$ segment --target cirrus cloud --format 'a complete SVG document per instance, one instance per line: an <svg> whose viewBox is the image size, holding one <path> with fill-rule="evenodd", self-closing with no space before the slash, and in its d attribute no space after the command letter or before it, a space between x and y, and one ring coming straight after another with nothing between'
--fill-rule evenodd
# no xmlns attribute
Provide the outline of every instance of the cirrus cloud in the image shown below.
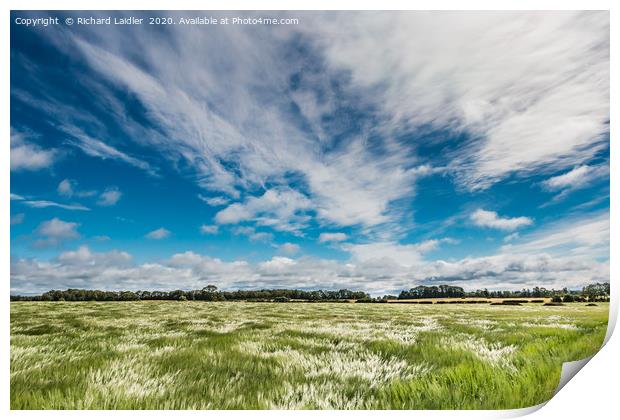
<svg viewBox="0 0 620 420"><path fill-rule="evenodd" d="M470 189L486 188L510 175L527 175L534 171L549 172L583 163L608 146L609 126L609 13L605 11L471 12L412 12L350 13L316 17L322 28L315 36L318 44L325 49L329 65L349 72L354 84L361 89L372 89L376 94L371 101L384 113L380 128L387 133L402 132L425 126L467 132L472 140L456 151L451 166L461 184Z"/></svg>

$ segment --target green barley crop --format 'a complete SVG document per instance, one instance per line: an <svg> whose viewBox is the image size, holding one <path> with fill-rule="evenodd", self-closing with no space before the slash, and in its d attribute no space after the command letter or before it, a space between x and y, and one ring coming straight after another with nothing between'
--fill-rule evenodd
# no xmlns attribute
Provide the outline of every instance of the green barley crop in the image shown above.
<svg viewBox="0 0 620 420"><path fill-rule="evenodd" d="M548 401L558 384L562 362L580 359L594 354L601 346L607 327L609 304L588 307L578 303L555 308L532 304L516 307L482 305L296 304L260 303L170 302L17 302L11 304L11 380L10 401L12 409L323 409L485 409L521 408Z"/></svg>

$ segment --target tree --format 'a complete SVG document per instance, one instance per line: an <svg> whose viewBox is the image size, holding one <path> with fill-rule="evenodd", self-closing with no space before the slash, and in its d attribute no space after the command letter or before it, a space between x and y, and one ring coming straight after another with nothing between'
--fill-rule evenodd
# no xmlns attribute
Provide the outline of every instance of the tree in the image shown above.
<svg viewBox="0 0 620 420"><path fill-rule="evenodd" d="M605 298L609 296L610 290L610 283L596 283L594 284L590 284L583 288L582 294L588 297L588 300L591 301L601 297Z"/></svg>

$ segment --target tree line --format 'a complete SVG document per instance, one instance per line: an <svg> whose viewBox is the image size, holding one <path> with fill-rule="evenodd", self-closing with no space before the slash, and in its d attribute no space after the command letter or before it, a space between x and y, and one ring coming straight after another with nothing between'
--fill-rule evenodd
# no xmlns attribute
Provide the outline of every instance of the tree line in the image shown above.
<svg viewBox="0 0 620 420"><path fill-rule="evenodd" d="M606 297L610 295L610 283L596 283L585 286L582 290L554 289L547 289L543 287L536 287L513 291L502 290L490 291L487 289L478 289L474 291L466 292L462 287L445 285L433 286L417 286L407 291L403 291L398 295L398 299L439 298L452 298L469 297L492 298L551 298L558 296L591 297Z"/></svg>
<svg viewBox="0 0 620 420"><path fill-rule="evenodd" d="M209 301L273 301L288 301L293 300L319 302L324 301L341 301L370 299L369 293L361 291L354 291L343 289L335 291L323 290L308 291L293 289L270 289L252 290L220 291L215 285L209 285L199 290L147 291L109 291L78 289L54 290L46 292L39 296L11 296L11 301L124 301L147 300L186 300Z"/></svg>
<svg viewBox="0 0 620 420"><path fill-rule="evenodd" d="M419 299L430 298L464 298L468 297L487 298L549 298L560 299L565 302L578 301L608 300L610 293L610 283L587 284L582 290L569 290L565 288L559 290L540 287L529 288L518 291L492 291L482 289L466 292L462 287L446 285L430 286L417 286L408 290L401 291L399 295L385 295L380 298L371 298L367 292L342 289L333 291L325 290L273 289L224 291L220 290L214 285L208 285L200 290L146 291L110 291L79 289L51 290L40 295L32 296L11 295L11 301L124 301L147 300L174 300L181 301L185 300L206 301L275 301L280 302L293 301L326 302L348 301L353 300L361 302L385 302L389 300Z"/></svg>
<svg viewBox="0 0 620 420"><path fill-rule="evenodd" d="M555 289L547 289L543 287L536 287L524 289L517 291L509 291L503 290L490 291L487 289L478 289L474 291L466 292L462 287L445 285L433 286L417 286L407 291L403 291L398 295L398 299L442 298L463 298L467 297L486 298L559 298L565 298L565 301L578 301L581 299L593 300L599 298L607 298L610 294L610 283L596 283L585 286L581 290Z"/></svg>

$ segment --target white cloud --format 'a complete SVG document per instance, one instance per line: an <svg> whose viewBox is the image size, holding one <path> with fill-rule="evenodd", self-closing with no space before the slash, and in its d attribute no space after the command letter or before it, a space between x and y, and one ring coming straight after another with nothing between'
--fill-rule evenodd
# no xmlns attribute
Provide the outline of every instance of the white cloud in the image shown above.
<svg viewBox="0 0 620 420"><path fill-rule="evenodd" d="M373 226L388 222L392 219L390 211L390 204L402 197L411 196L414 192L415 179L432 171L427 166L411 167L411 157L402 151L381 155L374 154L368 150L366 139L359 139L350 143L347 148L325 157L321 163L310 163L304 170L315 198L318 216L322 219L343 226L348 226L360 224L364 226Z"/></svg>
<svg viewBox="0 0 620 420"><path fill-rule="evenodd" d="M504 242L510 242L519 238L520 236L521 235L517 232L514 232L504 237Z"/></svg>
<svg viewBox="0 0 620 420"><path fill-rule="evenodd" d="M146 236L146 238L155 240L159 240L164 239L170 236L171 232L165 228L161 227L148 233Z"/></svg>
<svg viewBox="0 0 620 420"><path fill-rule="evenodd" d="M354 260L365 262L376 261L390 261L401 266L410 267L421 263L423 254L437 248L441 241L435 239L413 244L408 244L404 245L393 242L378 242L366 244L347 244L342 247L350 252Z"/></svg>
<svg viewBox="0 0 620 420"><path fill-rule="evenodd" d="M201 194L198 194L198 198L202 201L213 207L222 206L227 204L231 201L228 198L219 196L211 197L207 197Z"/></svg>
<svg viewBox="0 0 620 420"><path fill-rule="evenodd" d="M519 244L502 246L502 252L519 253L528 253L555 252L565 255L569 253L573 255L577 254L589 257L609 257L610 224L609 211L580 217L573 217L549 224L535 232L522 238Z"/></svg>
<svg viewBox="0 0 620 420"><path fill-rule="evenodd" d="M319 243L336 242L340 242L344 241L349 237L344 233L327 233L325 232L320 234L318 239Z"/></svg>
<svg viewBox="0 0 620 420"><path fill-rule="evenodd" d="M33 145L23 144L15 147L11 147L10 154L11 152L10 166L12 171L29 170L37 170L49 167L53 161L54 152L43 150Z"/></svg>
<svg viewBox="0 0 620 420"><path fill-rule="evenodd" d="M114 103L109 112L126 131L126 137L174 162L176 168L189 168L200 186L238 201L218 213L220 225L243 221L295 232L307 225L308 217L317 217L322 224L389 230L392 237L379 237L383 241L394 241L403 224L412 220L407 207L415 193L415 180L435 171L415 156L416 140L397 140L417 129L462 133L469 139L446 157L459 182L470 188L483 188L512 174L553 173L583 164L607 145L609 110L609 13L603 12L348 12L342 13L308 14L304 26L270 29L239 27L215 32L205 28L170 28L163 43L153 43L151 31L135 27L131 44L124 41L120 32L110 31L99 37L50 37L50 41L74 57L81 56L101 80L128 92L143 105L148 123L142 127L127 114L111 94L102 96L105 105ZM120 160L150 172L154 170L145 162L103 142L96 121L92 130L81 131L65 120L59 124L73 138L68 141L95 157ZM309 201L291 214L285 203L263 210L252 207L266 196L250 197L252 191L285 191L292 177L300 180L296 191ZM369 112L352 134L344 135L343 123L335 111L353 108ZM309 56L297 57L290 45L300 39L317 53L318 73L304 68ZM292 89L290 80L301 74L300 89ZM208 51L212 59L205 63L195 51ZM336 98L332 88L336 80L341 89ZM298 106L300 115L289 111Z"/></svg>
<svg viewBox="0 0 620 420"><path fill-rule="evenodd" d="M80 204L64 204L51 201L47 200L26 200L21 202L31 207L35 208L39 208L54 207L61 208L66 210L89 211L90 209Z"/></svg>
<svg viewBox="0 0 620 420"><path fill-rule="evenodd" d="M250 221L255 222L259 225L272 227L277 230L295 232L303 227L308 218L304 213L312 207L309 199L304 195L290 188L283 189L268 189L261 197L250 197L243 203L235 203L218 212L215 216L215 221L219 224L236 224L242 222Z"/></svg>
<svg viewBox="0 0 620 420"><path fill-rule="evenodd" d="M272 233L263 231L257 232L255 228L251 226L237 226L230 230L236 235L243 235L248 237L251 241L256 242L271 242L275 236Z"/></svg>
<svg viewBox="0 0 620 420"><path fill-rule="evenodd" d="M59 195L70 197L72 196L74 192L73 190L73 186L71 181L67 179L63 179L59 184L57 188L57 191Z"/></svg>
<svg viewBox="0 0 620 420"><path fill-rule="evenodd" d="M133 264L129 254L123 252L95 253L83 247L64 253L54 260L46 261L11 258L11 293L28 293L73 287L112 290L155 290L198 289L212 283L223 289L252 288L291 288L334 289L345 288L366 290L377 295L407 289L419 284L451 284L463 286L468 290L479 288L518 290L524 287L543 286L548 288L577 287L596 281L609 281L609 262L601 262L582 256L567 256L548 254L499 254L494 256L447 261L420 262L410 266L400 265L391 260L353 260L346 262L305 257L297 259L280 256L254 264L243 261L228 262L189 251L174 255L165 261Z"/></svg>
<svg viewBox="0 0 620 420"><path fill-rule="evenodd" d="M256 232L254 233L249 235L249 239L252 241L257 242L269 242L273 240L275 236L271 233L267 232Z"/></svg>
<svg viewBox="0 0 620 420"><path fill-rule="evenodd" d="M338 147L332 147L325 135L328 129L317 124L333 109L334 103L322 103L311 90L291 92L289 82L292 74L303 66L304 59L295 60L281 53L298 34L295 30L282 32L275 38L271 32L261 33L271 41L256 42L256 31L240 27L212 38L199 29L172 30L169 34L178 48L170 49L164 43L155 46L147 33L136 30L132 45L118 41L114 32L102 38L97 46L75 37L75 47L93 68L110 81L132 92L145 107L152 122L166 135L160 136L141 136L139 141L155 147L165 156L177 162L182 160L197 173L199 185L213 191L220 191L237 200L241 191L255 191L269 182L284 188L289 174L299 175L305 180L308 188L305 192L322 221L344 225L373 226L393 221L403 215L392 208L395 201L414 194L415 177L431 173L425 165L418 169L410 147L385 137L372 151L368 146L369 129L364 129L354 138L348 138ZM230 219L243 219L252 215L237 202L220 215L223 223ZM290 112L293 101L317 131L310 133L300 127L299 116ZM258 224L269 224L281 229L295 228L277 214ZM196 48L207 48L220 57L207 63L196 58ZM329 92L331 73L313 79ZM147 62L148 73L129 59L137 53ZM320 137L328 143L317 143L316 136ZM224 200L218 200L210 205L222 205Z"/></svg>
<svg viewBox="0 0 620 420"><path fill-rule="evenodd" d="M255 233L255 229L253 227L249 226L237 226L232 229L232 232L236 235L242 235L249 236Z"/></svg>
<svg viewBox="0 0 620 420"><path fill-rule="evenodd" d="M579 287L594 281L609 281L609 263L587 258L568 257L543 253L521 254L511 252L487 257L473 258L466 258L455 262L436 261L425 266L424 280L437 284L446 282L473 288L480 288L518 290L524 287L541 286L548 288Z"/></svg>
<svg viewBox="0 0 620 420"><path fill-rule="evenodd" d="M296 266L296 261L292 259L285 257L280 257L276 256L270 260L263 262L259 264L259 268L267 271L276 272L286 270L284 271L288 272L290 268Z"/></svg>
<svg viewBox="0 0 620 420"><path fill-rule="evenodd" d="M46 150L33 143L27 142L24 138L24 134L15 132L11 129L10 142L10 167L11 171L34 171L46 168L51 166L55 159L57 153L53 150Z"/></svg>
<svg viewBox="0 0 620 420"><path fill-rule="evenodd" d="M61 253L58 257L58 261L64 265L73 266L113 265L124 265L131 262L132 258L130 254L114 250L106 253L93 253L88 246L82 245L75 251L68 251Z"/></svg>
<svg viewBox="0 0 620 420"><path fill-rule="evenodd" d="M578 167L577 167L566 173L550 178L543 182L544 187L552 191L560 190L571 187L575 187L583 184L587 179L588 174L593 170L589 165L583 165Z"/></svg>
<svg viewBox="0 0 620 420"><path fill-rule="evenodd" d="M609 176L609 163L602 164L593 166L585 165L578 166L567 172L550 178L542 182L542 186L545 190L552 191L560 191L560 193L554 197L553 201L558 201L565 197L573 191L590 186L594 182L599 179Z"/></svg>
<svg viewBox="0 0 620 420"><path fill-rule="evenodd" d="M146 162L131 156L104 142L88 135L81 130L74 126L65 126L60 127L73 138L66 141L70 144L78 148L87 155L105 160L109 159L121 161L145 171L153 176L157 175L157 171Z"/></svg>
<svg viewBox="0 0 620 420"><path fill-rule="evenodd" d="M75 287L114 290L164 290L202 288L206 284L215 284L224 289L277 287L286 288L336 289L343 288L366 290L376 295L395 292L421 284L448 284L459 285L469 290L480 288L518 290L525 287L542 286L549 288L579 288L588 283L609 281L609 212L602 212L594 215L576 216L560 220L521 237L515 237L512 244L503 246L497 254L479 257L469 257L458 260L427 260L425 255L442 244L454 244L454 240L450 238L433 239L413 244L401 244L394 242L384 242L361 244L341 244L352 255L348 261L302 257L294 259L281 255L255 263L244 261L226 261L189 251L174 255L165 260L135 264L129 254L119 251L96 253L83 245L74 251L63 252L57 258L47 261L11 258L11 293L42 292L51 289ZM41 224L35 232L50 242L78 238L77 224L56 219ZM293 243L282 244L279 252L292 254L299 251ZM168 236L168 231L162 228L155 231L158 237ZM256 233L252 226L240 233L250 235Z"/></svg>
<svg viewBox="0 0 620 420"><path fill-rule="evenodd" d="M278 248L279 252L289 255L293 255L298 253L300 250L300 246L296 244L292 243L283 243L285 244L281 244Z"/></svg>
<svg viewBox="0 0 620 420"><path fill-rule="evenodd" d="M45 246L56 245L63 241L80 238L80 235L77 231L79 224L74 222L68 222L55 218L50 220L42 222L35 231L36 234L43 238L36 242L36 246Z"/></svg>
<svg viewBox="0 0 620 420"><path fill-rule="evenodd" d="M54 207L61 208L67 210L89 211L89 208L77 203L73 204L67 204L59 203L47 200L36 200L30 199L20 195L15 194L11 194L10 198L14 201L18 201L22 204L26 205L33 208L41 208Z"/></svg>
<svg viewBox="0 0 620 420"><path fill-rule="evenodd" d="M478 226L502 230L512 231L523 227L532 225L533 221L531 218L523 216L519 217L500 217L496 212L479 209L470 214L470 218L474 224Z"/></svg>
<svg viewBox="0 0 620 420"><path fill-rule="evenodd" d="M346 13L316 16L316 24L303 27L325 49L329 65L349 72L355 85L374 93L371 103L381 108L385 116L380 126L387 134L429 125L440 130L449 129L468 132L473 141L455 153L454 167L462 183L470 188L483 188L513 173L518 175L535 171L550 172L585 162L607 146L606 136L609 130L609 12L546 12L471 12Z"/></svg>
<svg viewBox="0 0 620 420"><path fill-rule="evenodd" d="M77 190L77 182L69 179L63 179L59 184L57 188L58 194L65 197L70 197L74 196L81 197L88 197L96 195L97 191L90 190L88 191Z"/></svg>
<svg viewBox="0 0 620 420"><path fill-rule="evenodd" d="M239 203L235 203L220 211L216 214L215 221L220 224L234 224L252 219L254 215L247 207Z"/></svg>
<svg viewBox="0 0 620 420"><path fill-rule="evenodd" d="M57 127L70 136L65 143L76 147L89 156L97 157L104 160L110 159L121 161L143 170L153 176L158 176L157 170L146 162L129 155L106 143L87 134L85 127L92 127L97 132L105 132L105 125L100 122L97 116L90 113L87 109L82 107L78 108L71 106L64 97L56 98L52 96L54 89L49 89L44 96L38 92L34 95L18 89L12 94L16 99L33 108L42 111L50 118L55 118ZM82 86L85 90L89 90L98 100L91 103L95 107L99 106L103 108L108 116L117 118L122 125L127 131L127 135L139 137L143 136L156 137L157 133L152 130L141 127L128 117L126 111L117 99L110 93L109 89L102 88L100 82L85 78L81 80L87 86ZM52 42L56 39L53 35L48 40ZM68 46L64 41L64 48Z"/></svg>
<svg viewBox="0 0 620 420"><path fill-rule="evenodd" d="M216 225L204 225L204 224L200 226L200 232L203 234L217 234L219 230L219 227Z"/></svg>
<svg viewBox="0 0 620 420"><path fill-rule="evenodd" d="M98 205L103 206L113 206L119 201L122 196L122 192L118 188L114 187L110 187L100 194L99 200L97 202Z"/></svg>

